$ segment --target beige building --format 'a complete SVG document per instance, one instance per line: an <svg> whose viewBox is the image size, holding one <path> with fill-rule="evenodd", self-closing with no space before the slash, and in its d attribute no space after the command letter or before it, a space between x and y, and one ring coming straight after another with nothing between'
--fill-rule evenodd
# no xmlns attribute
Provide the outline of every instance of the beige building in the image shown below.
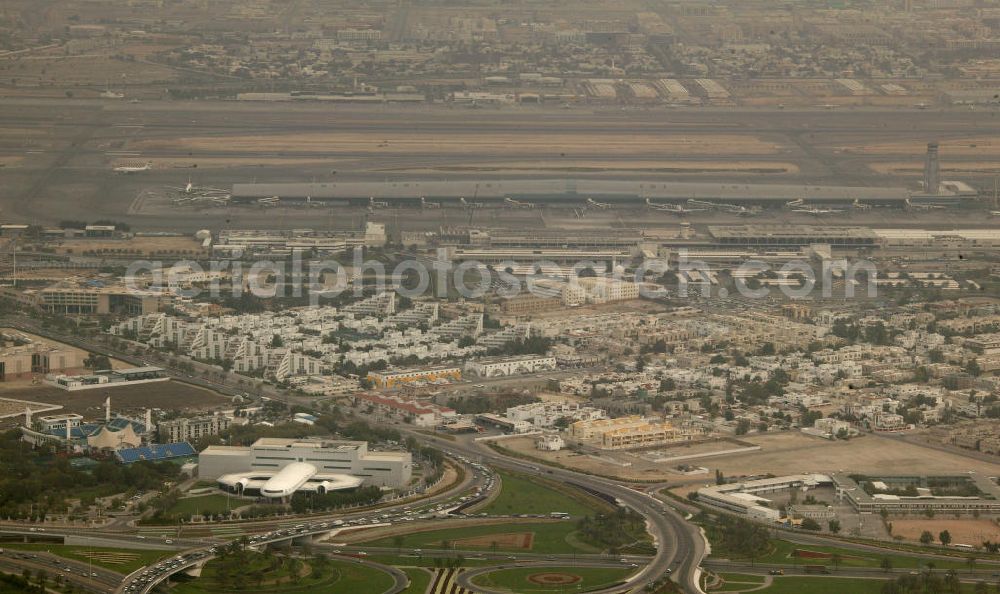
<svg viewBox="0 0 1000 594"><path fill-rule="evenodd" d="M160 422L157 427L161 442L168 443L196 440L208 435L216 435L228 429L231 423L231 419L222 415L212 415L203 417L187 418L181 418Z"/></svg>
<svg viewBox="0 0 1000 594"><path fill-rule="evenodd" d="M503 300L499 304L499 310L502 315L521 316L525 316L547 311L563 307L559 299L526 293Z"/></svg>
<svg viewBox="0 0 1000 594"><path fill-rule="evenodd" d="M574 438L589 442L596 447L603 449L630 449L662 445L692 438L689 434L679 431L669 422L650 419L634 415L620 418L579 421L570 425L570 433Z"/></svg>
<svg viewBox="0 0 1000 594"><path fill-rule="evenodd" d="M54 371L69 372L85 369L83 361L86 357L84 353L74 349L58 347L42 343L32 343L23 345L7 347L0 349L0 381L28 377L34 374L47 374Z"/></svg>

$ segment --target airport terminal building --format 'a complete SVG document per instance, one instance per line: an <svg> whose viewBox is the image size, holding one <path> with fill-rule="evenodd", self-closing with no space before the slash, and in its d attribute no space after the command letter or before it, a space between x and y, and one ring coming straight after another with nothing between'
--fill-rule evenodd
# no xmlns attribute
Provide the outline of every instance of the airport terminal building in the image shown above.
<svg viewBox="0 0 1000 594"><path fill-rule="evenodd" d="M412 476L412 458L409 452L369 452L367 442L339 440L310 439L261 438L249 447L225 446L210 446L199 454L198 475L200 479L216 480L221 488L238 493L257 494L269 498L285 498L297 492L323 493L365 486L375 486L389 488L402 488L409 484Z"/></svg>

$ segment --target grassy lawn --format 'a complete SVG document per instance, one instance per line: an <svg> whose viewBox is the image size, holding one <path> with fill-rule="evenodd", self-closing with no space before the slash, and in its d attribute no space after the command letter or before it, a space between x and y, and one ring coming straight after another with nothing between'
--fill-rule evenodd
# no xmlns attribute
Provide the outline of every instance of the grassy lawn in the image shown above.
<svg viewBox="0 0 1000 594"><path fill-rule="evenodd" d="M494 535L517 533L534 533L531 549L527 549L498 542L496 550L515 554L519 552L548 553L554 554L579 552L584 553L600 552L571 537L576 530L575 522L565 520L553 522L520 523L508 522L500 524L482 525L428 531L403 535L400 545L402 549L424 548L457 548L461 550L482 550L487 553L493 549L490 539L482 539L482 543L458 543L454 546L442 546L445 542ZM381 547L397 547L397 542L392 538L383 538L363 543L367 545Z"/></svg>
<svg viewBox="0 0 1000 594"><path fill-rule="evenodd" d="M724 580L721 586L711 588L709 592L735 592L757 588L765 582L764 576L750 574L728 573L719 573Z"/></svg>
<svg viewBox="0 0 1000 594"><path fill-rule="evenodd" d="M178 500L176 504L166 511L167 515L179 515L186 518L192 515L208 513L213 514L222 513L230 509L245 505L245 501L238 498L229 499L225 495L217 494L212 494L193 497L182 498ZM229 500L227 509L227 499Z"/></svg>
<svg viewBox="0 0 1000 594"><path fill-rule="evenodd" d="M748 583L761 584L765 582L766 577L762 575L735 573L727 573L719 573L722 578L728 582L733 582Z"/></svg>
<svg viewBox="0 0 1000 594"><path fill-rule="evenodd" d="M495 515L516 514L548 514L552 512L563 512L575 517L591 515L601 511L608 511L608 507L585 495L547 481L518 474L500 472L501 486L501 493L485 507L477 510Z"/></svg>
<svg viewBox="0 0 1000 594"><path fill-rule="evenodd" d="M41 543L3 543L3 548L33 551L41 551L69 559L86 563L91 562L96 566L118 572L123 574L127 574L143 566L151 564L162 558L174 555L171 551L161 551L134 549L121 549L97 547L89 547Z"/></svg>
<svg viewBox="0 0 1000 594"><path fill-rule="evenodd" d="M403 567L410 566L414 567L435 568L435 558L426 556L419 557L413 556L408 556L405 554L399 556L391 555L369 555L364 558L370 561L394 566ZM475 567L492 566L496 565L500 562L495 559L478 559L466 556L463 560L461 567L466 568Z"/></svg>
<svg viewBox="0 0 1000 594"><path fill-rule="evenodd" d="M289 580L290 573L285 564L264 573L263 582L259 585L250 579L243 585L234 584L231 579L219 579L217 559L206 565L200 578L184 583L179 583L170 591L174 594L219 594L246 593L316 594L332 592L343 592L353 594L382 594L392 586L393 580L389 574L362 563L337 560L331 560L318 570L314 560L304 560L307 571L297 583ZM247 574L265 566L259 557L247 565Z"/></svg>
<svg viewBox="0 0 1000 594"><path fill-rule="evenodd" d="M762 594L800 594L806 592L810 594L880 594L885 581L878 579L864 579L813 577L775 577L771 587L756 591Z"/></svg>
<svg viewBox="0 0 1000 594"><path fill-rule="evenodd" d="M760 590L756 590L753 594L866 594L881 594L882 588L886 581L882 579L849 578L827 577L809 577L790 576L786 577L775 577L771 586ZM975 583L961 583L961 594L973 594L975 590Z"/></svg>
<svg viewBox="0 0 1000 594"><path fill-rule="evenodd" d="M767 563L801 565L825 565L833 571L835 566L831 559L794 557L790 556L794 549L841 555L840 567L879 567L884 556L891 560L893 568L920 568L926 566L926 561L919 558L888 551L884 553L867 550L854 550L829 546L801 545L782 540L772 540L773 550L767 555L755 560L762 563ZM968 567L964 560L947 560L935 559L933 562L936 569L964 569Z"/></svg>
<svg viewBox="0 0 1000 594"><path fill-rule="evenodd" d="M431 574L427 571L419 568L409 567L403 569L410 581L410 585L401 594L424 594L429 586L431 578Z"/></svg>
<svg viewBox="0 0 1000 594"><path fill-rule="evenodd" d="M480 586L506 590L520 594L529 594L541 592L549 592L586 591L613 584L624 580L636 570L629 568L578 567L537 567L535 568L517 568L494 571L474 578L473 583ZM548 584L536 583L528 578L543 574L564 574L575 577L579 580L569 584Z"/></svg>

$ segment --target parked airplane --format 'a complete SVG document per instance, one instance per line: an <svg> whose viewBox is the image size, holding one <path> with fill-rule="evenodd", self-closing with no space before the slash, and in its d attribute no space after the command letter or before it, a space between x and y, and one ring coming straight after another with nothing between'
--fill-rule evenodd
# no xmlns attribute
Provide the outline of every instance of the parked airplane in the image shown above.
<svg viewBox="0 0 1000 594"><path fill-rule="evenodd" d="M223 206L228 205L231 199L230 195L226 194L217 196L204 196L182 195L177 197L172 200L175 205L182 206Z"/></svg>
<svg viewBox="0 0 1000 594"><path fill-rule="evenodd" d="M519 201L509 197L504 197L504 203L513 208L524 208L531 209L536 206L532 203Z"/></svg>
<svg viewBox="0 0 1000 594"><path fill-rule="evenodd" d="M698 209L683 208L683 206L671 204L663 204L653 203L650 199L646 198L645 203L647 207L658 211L681 215L696 212L702 212L709 209L702 208Z"/></svg>
<svg viewBox="0 0 1000 594"><path fill-rule="evenodd" d="M687 204L702 207L709 209L721 210L726 212L743 216L755 216L761 212L760 207L749 207L738 205L723 203L717 203L695 199L689 199Z"/></svg>
<svg viewBox="0 0 1000 594"><path fill-rule="evenodd" d="M152 163L147 161L143 164L133 164L127 163L119 165L113 167L113 171L116 173L129 174L151 170L152 168Z"/></svg>
<svg viewBox="0 0 1000 594"><path fill-rule="evenodd" d="M802 207L800 208L793 208L792 211L794 212L819 216L824 215L840 213L845 212L840 209L835 209L812 207Z"/></svg>
<svg viewBox="0 0 1000 594"><path fill-rule="evenodd" d="M168 190L186 195L206 197L228 196L230 194L228 190L218 188L203 186L195 186L190 176L186 185L182 187L180 186L167 186Z"/></svg>
<svg viewBox="0 0 1000 594"><path fill-rule="evenodd" d="M790 209L794 212L816 215L821 215L839 213L844 210L813 207L806 206L804 198L799 198L785 203L785 207Z"/></svg>
<svg viewBox="0 0 1000 594"><path fill-rule="evenodd" d="M610 209L614 206L608 203L599 202L591 198L586 198L586 204L588 207L592 207L600 209Z"/></svg>
<svg viewBox="0 0 1000 594"><path fill-rule="evenodd" d="M919 210L939 210L944 209L944 206L931 204L918 204L912 203L910 199L906 199L905 204L906 208L910 209Z"/></svg>

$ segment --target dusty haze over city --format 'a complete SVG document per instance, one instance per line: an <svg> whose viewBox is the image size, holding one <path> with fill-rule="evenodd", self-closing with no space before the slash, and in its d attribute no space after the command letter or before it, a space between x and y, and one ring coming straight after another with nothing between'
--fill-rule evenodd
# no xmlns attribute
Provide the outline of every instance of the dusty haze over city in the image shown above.
<svg viewBox="0 0 1000 594"><path fill-rule="evenodd" d="M5 0L0 3L0 592L151 594L423 594L1000 593L1000 0L512 0Z"/></svg>

